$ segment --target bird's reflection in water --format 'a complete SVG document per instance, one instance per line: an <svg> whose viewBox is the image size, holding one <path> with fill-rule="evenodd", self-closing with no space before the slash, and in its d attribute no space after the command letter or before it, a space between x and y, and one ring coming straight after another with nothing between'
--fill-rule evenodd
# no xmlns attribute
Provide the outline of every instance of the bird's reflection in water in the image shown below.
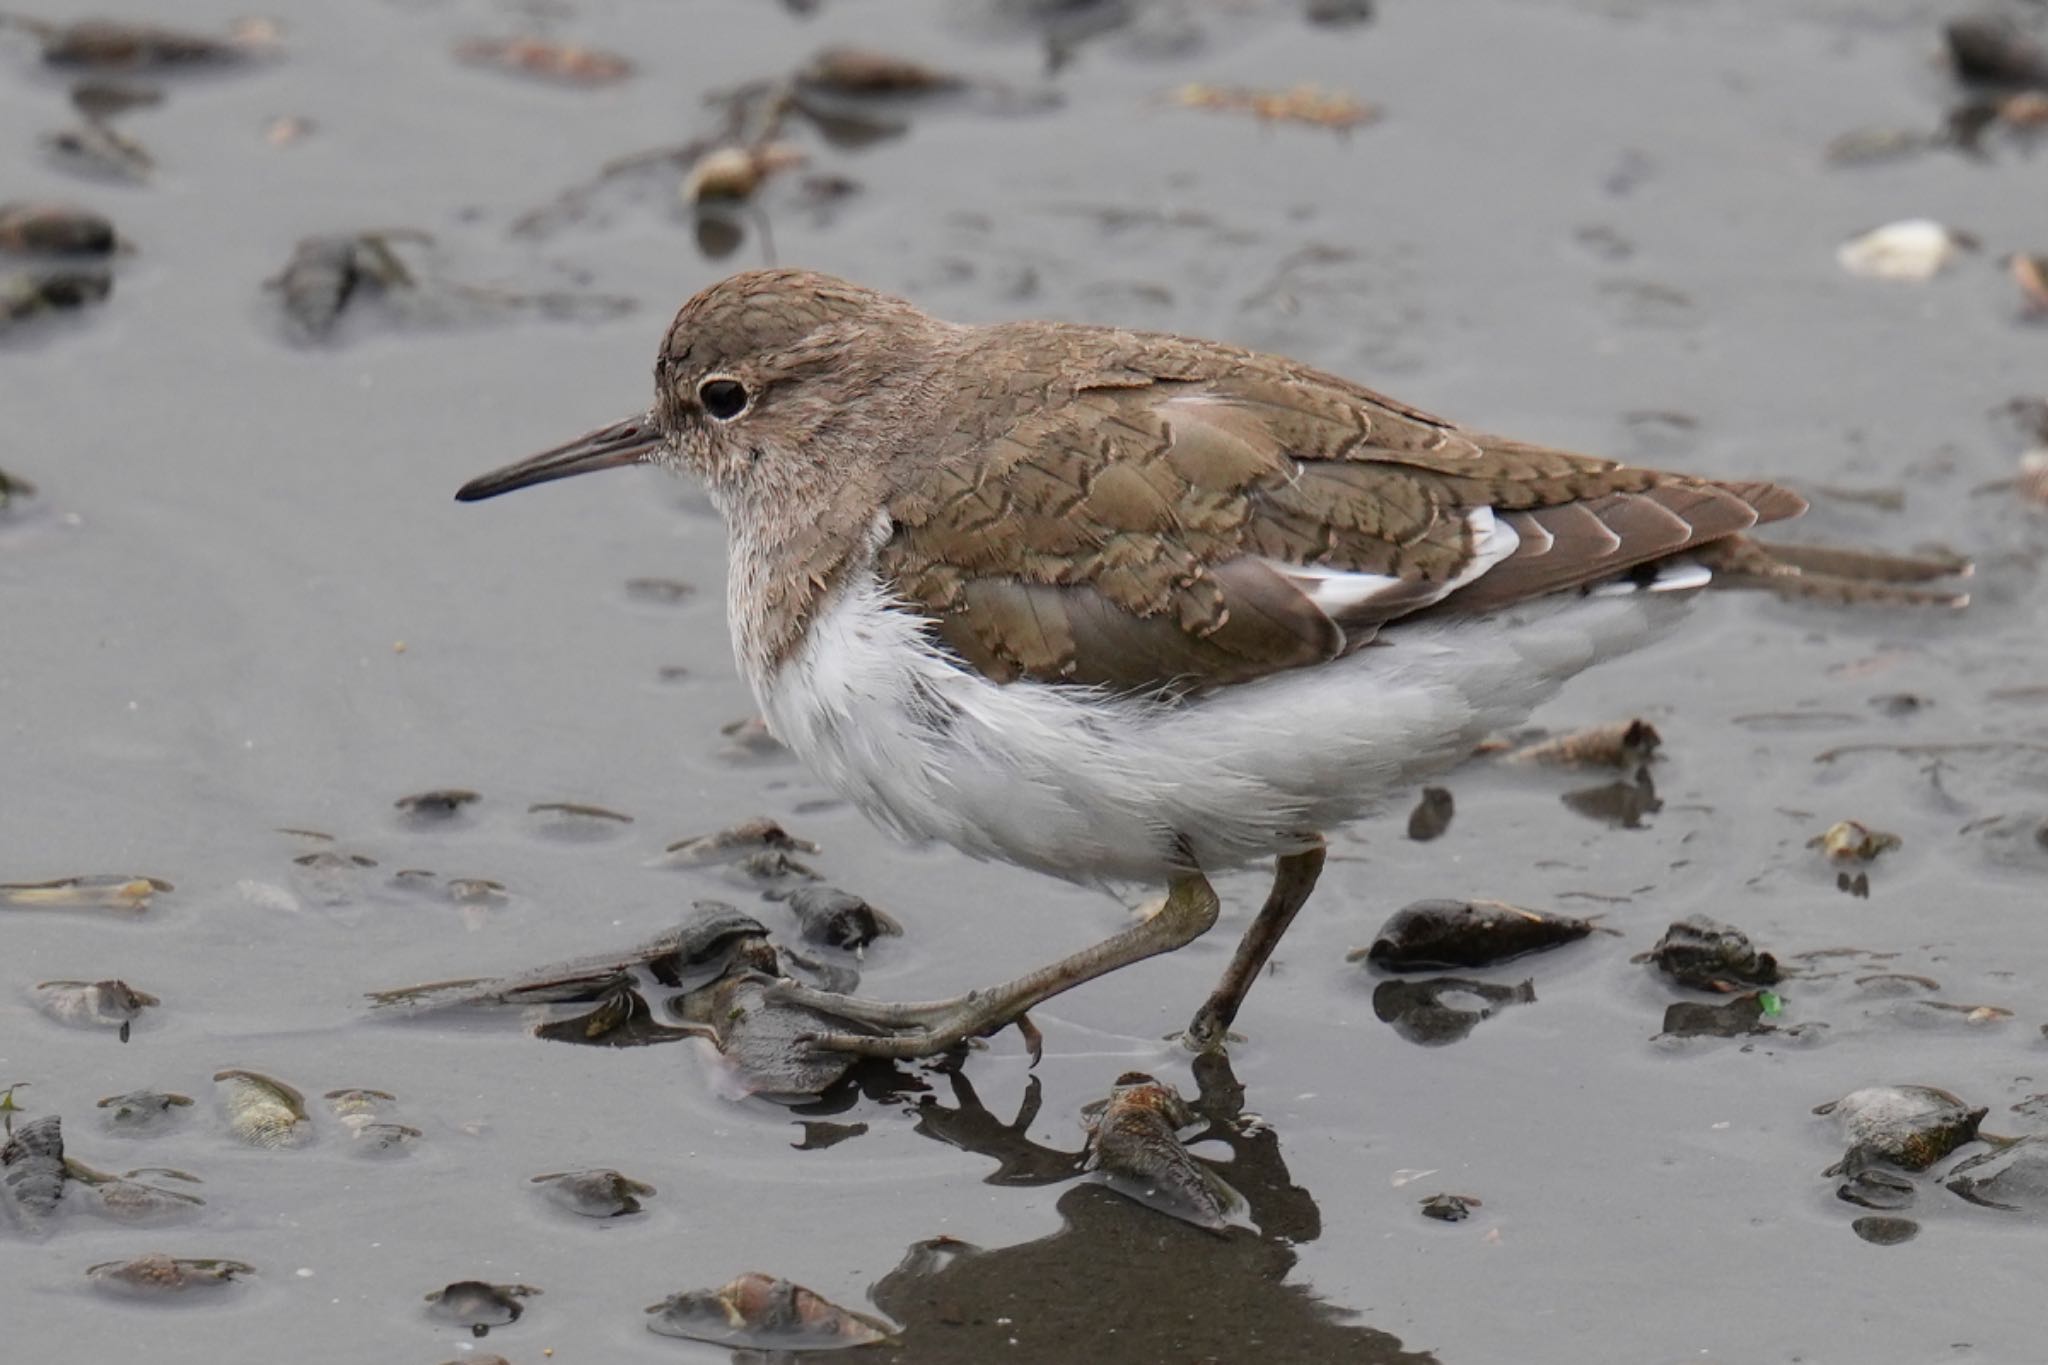
<svg viewBox="0 0 2048 1365"><path fill-rule="evenodd" d="M1076 1365L1080 1362L1360 1362L1364 1365L1427 1365L1434 1357L1404 1350L1396 1337L1345 1320L1351 1314L1316 1297L1307 1285L1287 1282L1297 1260L1294 1247L1321 1235L1320 1214L1312 1197L1289 1177L1276 1130L1243 1119L1243 1091L1223 1056L1197 1060L1195 1109L1208 1125L1194 1140L1218 1140L1229 1147L1228 1181L1246 1197L1256 1232L1241 1227L1214 1233L1162 1215L1095 1183L1078 1183L1057 1202L1065 1227L1047 1238L989 1251L946 1237L919 1243L873 1288L873 1304L904 1328L897 1343L863 1349L862 1358L890 1365L933 1365L991 1358L1023 1365ZM1082 1172L1085 1152L1050 1148L1026 1136L1041 1101L1034 1077L1016 1119L1004 1124L982 1105L964 1074L949 1076L954 1106L928 1096L918 1104L918 1132L998 1162L991 1183L1030 1186L1072 1180Z"/></svg>

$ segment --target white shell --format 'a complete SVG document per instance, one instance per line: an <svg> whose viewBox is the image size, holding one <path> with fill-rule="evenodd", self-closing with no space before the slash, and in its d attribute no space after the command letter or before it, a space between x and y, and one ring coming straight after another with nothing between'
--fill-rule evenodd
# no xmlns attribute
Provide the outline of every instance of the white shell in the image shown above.
<svg viewBox="0 0 2048 1365"><path fill-rule="evenodd" d="M1967 237L1932 219L1910 219L1887 224L1844 242L1837 250L1837 260L1843 268L1858 276L1904 282L1923 282L1935 276L1971 244Z"/></svg>

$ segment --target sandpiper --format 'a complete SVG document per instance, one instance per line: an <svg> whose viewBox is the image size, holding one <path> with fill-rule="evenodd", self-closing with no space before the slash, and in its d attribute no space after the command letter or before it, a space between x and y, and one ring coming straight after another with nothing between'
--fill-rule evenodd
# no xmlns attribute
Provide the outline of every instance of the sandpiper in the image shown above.
<svg viewBox="0 0 2048 1365"><path fill-rule="evenodd" d="M1220 1047L1247 991L1318 879L1326 834L1525 715L1579 669L1649 640L1715 572L1873 601L1961 603L1960 595L1901 585L1956 566L1840 553L1773 554L1745 533L1805 509L1787 488L1656 471L1472 431L1306 365L1210 341L1053 322L951 325L900 299L821 274L784 269L735 274L686 302L661 343L651 409L472 481L456 495L465 502L597 469L649 462L701 479L729 531L729 621L738 662L776 736L827 782L892 831L1081 881L1165 884L1163 909L1093 947L1008 982L945 1000L895 1005L785 985L789 997L882 1030L821 1035L818 1046L887 1057L926 1056L998 1029L1056 993L1189 942L1213 926L1220 904L1205 874L1272 857L1272 890L1184 1037L1194 1048Z"/></svg>

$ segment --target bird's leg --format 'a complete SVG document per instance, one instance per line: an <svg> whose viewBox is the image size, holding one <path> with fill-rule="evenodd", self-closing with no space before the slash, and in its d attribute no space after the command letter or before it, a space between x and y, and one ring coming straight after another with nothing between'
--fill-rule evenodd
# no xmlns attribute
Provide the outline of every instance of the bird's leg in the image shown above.
<svg viewBox="0 0 2048 1365"><path fill-rule="evenodd" d="M1218 986L1194 1016L1182 1039L1191 1050L1205 1052L1220 1049L1249 989L1314 887L1325 862L1326 845L1318 835L1313 846L1303 852L1281 856L1276 860L1275 879L1267 899L1245 933Z"/></svg>
<svg viewBox="0 0 2048 1365"><path fill-rule="evenodd" d="M839 1033L818 1033L808 1040L814 1047L869 1056L904 1059L934 1055L1011 1023L1042 1001L1132 963L1182 947L1209 929L1219 916L1219 901L1213 888L1199 872L1189 872L1173 879L1164 907L1149 918L1092 947L1006 983L950 999L912 1004L888 1004L786 983L777 986L775 999L885 1028L911 1030L879 1036Z"/></svg>

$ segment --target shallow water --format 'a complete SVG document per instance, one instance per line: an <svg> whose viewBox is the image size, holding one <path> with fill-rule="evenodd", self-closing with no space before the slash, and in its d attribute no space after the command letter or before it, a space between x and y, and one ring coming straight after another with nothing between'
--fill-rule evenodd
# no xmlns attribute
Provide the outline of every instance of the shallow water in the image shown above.
<svg viewBox="0 0 2048 1365"><path fill-rule="evenodd" d="M1934 126L1953 91L1934 54L1945 5L1392 0L1362 28L1310 28L1290 4L1148 5L1138 27L1079 40L1056 74L1015 6L825 0L808 19L767 4L604 0L546 10L560 36L633 53L640 76L599 92L560 90L454 64L454 41L530 28L527 11L466 0L340 8L290 0L282 62L175 84L167 104L123 119L160 163L150 187L86 185L42 163L31 135L71 117L25 38L0 33L0 122L9 196L88 202L137 243L104 307L0 340L1 464L43 491L0 525L0 881L128 871L174 882L143 916L0 909L0 1076L93 1167L189 1169L208 1205L184 1223L134 1230L71 1208L40 1241L0 1232L8 1348L43 1358L107 1360L145 1338L155 1360L614 1360L724 1360L729 1352L647 1333L644 1306L758 1268L908 1327L877 1359L1985 1361L2038 1359L2041 1224L1919 1184L1913 1241L1868 1245L1822 1175L1841 1144L1812 1106L1871 1083L1932 1083L1990 1108L1987 1132L2039 1129L2015 1104L2048 1087L2042 1020L2048 797L2048 518L1998 491L2023 442L1990 414L2048 374L2048 331L2022 326L1999 256L2042 248L2037 153L1829 170L1821 148L1857 125ZM1042 1064L1005 1033L954 1078L911 1071L932 1098L861 1098L829 1118L867 1131L817 1152L786 1108L726 1098L699 1045L595 1050L530 1040L516 1022L369 1021L364 991L523 968L644 940L705 896L735 900L786 933L792 920L720 870L649 867L668 842L763 813L824 846L809 862L904 921L863 963L867 994L920 999L1006 976L1106 934L1126 911L1098 894L888 841L786 760L735 757L719 726L752 713L725 643L720 528L694 492L649 472L578 481L475 509L450 501L463 478L645 405L652 348L678 300L762 255L758 229L724 262L701 257L663 182L603 196L588 217L534 240L508 226L616 156L707 132L702 92L783 71L828 42L859 42L1064 98L1048 112L939 108L898 138L812 158L862 188L822 215L769 188L775 258L855 277L961 321L1044 315L1174 329L1284 351L1483 427L1711 474L1782 476L1816 493L1800 537L1967 550L1981 565L1969 613L1845 612L1718 593L1673 640L1578 680L1538 720L1556 727L1644 714L1664 733L1656 812L1631 831L1583 819L1558 798L1604 778L1471 766L1446 778L1457 814L1434 843L1406 840L1407 803L1337 838L1321 889L1241 1018L1231 1066L1265 1132L1236 1141L1231 1175L1265 1234L1214 1238L1068 1177L1084 1105L1133 1068L1197 1088L1187 1057L1166 1043L1219 972L1260 881L1233 876L1215 936L1041 1009ZM335 345L288 345L263 284L303 234L400 225L432 231L450 276L631 295L639 310L613 322L349 320ZM1611 934L1470 976L1536 991L1450 1047L1417 1047L1374 1017L1374 974L1342 958L1412 899L1479 896L1604 917ZM1628 959L1693 912L1733 921L1782 958L1843 946L1896 957L1820 957L1781 988L1796 1036L1653 1042L1674 990ZM1349 136L1161 105L1180 82L1283 87L1305 80L1355 92L1387 113ZM250 1262L257 1276L186 1312L92 1298L84 1268L156 1249ZM1851 278L1832 253L1854 231L1925 214L1973 231L1984 249L1921 287ZM316 1098L314 1143L283 1152L234 1145L208 1078L230 1066L268 1072ZM35 982L113 977L160 997L126 1043L37 1013ZM344 1085L388 1090L422 1138L398 1160L361 1161L316 1096ZM579 1220L544 1202L531 1175L609 1165L659 1188L641 1216ZM540 1287L521 1319L481 1340L426 1315L425 1293L467 1278ZM1806 840L1843 817L1902 835L1861 898L1843 894ZM198 1100L164 1136L112 1136L95 1100L150 1085ZM510 899L474 912L391 885L400 868L502 881ZM915 1243L957 1237L988 1254L867 1298ZM1981 1024L1854 980L1879 971L1928 975L1940 1000L2016 1011ZM449 823L409 821L392 803L439 785L482 794ZM318 830L375 864L326 879L292 860L321 846L280 828ZM530 804L603 805L635 821L546 829ZM1418 1214L1439 1189L1483 1201L1456 1225ZM273 148L262 131L287 113L315 120L304 141ZM179 23L224 26L240 5L187 0ZM1898 512L1822 490L1902 489ZM695 585L674 603L626 586L643 577ZM1909 754L1864 746L1962 743L1997 747Z"/></svg>

